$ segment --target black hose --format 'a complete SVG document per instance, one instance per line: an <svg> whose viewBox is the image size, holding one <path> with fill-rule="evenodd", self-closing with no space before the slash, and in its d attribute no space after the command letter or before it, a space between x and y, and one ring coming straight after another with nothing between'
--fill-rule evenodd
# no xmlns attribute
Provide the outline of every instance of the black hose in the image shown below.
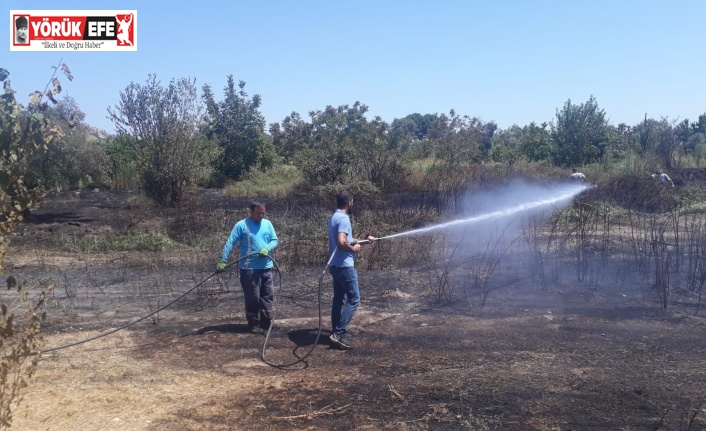
<svg viewBox="0 0 706 431"><path fill-rule="evenodd" d="M269 361L266 357L266 351L276 312L282 292L282 280L280 268L276 261L272 256L267 255L272 261L279 275L279 293L275 298L275 302L269 326L266 333L260 356L263 362L275 368L287 368L305 361L306 358L311 355L317 346L322 332L322 302L323 278L330 262L336 250L334 250L319 278L317 298L318 300L318 326L316 338L310 349L301 357L297 356L297 360L288 363L278 364ZM53 348L42 350L41 353L52 352L87 343L110 335L134 325L150 317L167 308L183 298L194 290L202 285L219 271L212 273L203 280L173 300L154 311L138 319L123 325L110 331L82 340ZM259 253L252 253L239 258L225 267L228 268L244 259ZM364 240L358 243L367 243L370 241Z"/></svg>
<svg viewBox="0 0 706 431"><path fill-rule="evenodd" d="M328 269L328 262L325 267L319 278L318 300L319 316L319 322L318 329L316 332L316 338L308 351L301 357L297 356L297 360L295 361L284 364L275 364L269 361L265 357L265 351L267 348L267 341L270 337L270 331L272 331L272 323L274 320L274 313L270 322L270 326L267 330L267 334L265 337L265 341L262 346L262 353L259 355L263 362L272 367L279 368L285 368L293 366L304 361L307 357L313 353L319 343L319 338L321 338L321 331L323 326L322 322L321 303L321 297L323 289L323 284L324 274L326 274L326 269ZM279 298L282 294L281 283L282 279L280 276L280 295L277 297L275 305L272 309L276 309L279 302ZM277 262L272 258L272 262L277 266Z"/></svg>
<svg viewBox="0 0 706 431"><path fill-rule="evenodd" d="M268 361L265 357L266 346L272 327L272 323L268 329L261 353L261 358L265 364L278 368L283 368L290 367L304 361L316 348L322 332L322 301L323 279L337 249L337 246L331 254L321 275L319 278L318 287L318 328L315 340L310 349L302 356L292 362L284 364L275 364ZM358 243L368 243L368 240L363 240ZM272 259L275 266L279 269L275 260ZM275 300L278 304L279 297ZM280 277L280 287L281 285L281 275ZM274 314L273 316L272 322L274 321ZM281 295L281 287L280 289L280 297ZM274 308L276 309L276 304Z"/></svg>
<svg viewBox="0 0 706 431"><path fill-rule="evenodd" d="M150 317L167 308L183 298L194 290L202 285L213 276L219 272L217 271L212 273L203 280L170 302L154 311L136 320L123 325L110 331L82 340L72 343L48 349L42 350L41 353L52 352L75 346L99 339L115 333L134 325ZM259 253L252 253L239 258L225 267L227 268L239 262L244 259Z"/></svg>

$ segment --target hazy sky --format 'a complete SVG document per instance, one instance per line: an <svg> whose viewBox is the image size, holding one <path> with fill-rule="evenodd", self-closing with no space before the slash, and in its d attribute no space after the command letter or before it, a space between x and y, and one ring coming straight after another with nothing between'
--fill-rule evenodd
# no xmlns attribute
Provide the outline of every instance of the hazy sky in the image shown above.
<svg viewBox="0 0 706 431"><path fill-rule="evenodd" d="M148 1L6 0L6 18L0 30L4 47L0 66L9 69L12 86L23 104L31 91L43 89L59 60L67 64L75 77L73 82L62 79L65 94L72 96L86 114L86 122L111 132L115 129L106 116L107 106L117 106L120 92L131 82L143 83L152 72L165 84L172 78L196 77L198 86L209 83L220 101L228 74L246 82L245 92L262 95L262 111L268 123L280 122L293 111L308 119L308 112L359 101L369 107L369 117L378 116L388 122L412 113L456 113L495 122L502 128L554 120L556 111L569 99L577 105L594 96L613 124L624 122L633 126L645 117L694 120L706 111L706 57L704 53L706 0L586 0L388 1L267 1ZM10 10L55 10L60 9L138 10L138 52L10 52Z"/></svg>

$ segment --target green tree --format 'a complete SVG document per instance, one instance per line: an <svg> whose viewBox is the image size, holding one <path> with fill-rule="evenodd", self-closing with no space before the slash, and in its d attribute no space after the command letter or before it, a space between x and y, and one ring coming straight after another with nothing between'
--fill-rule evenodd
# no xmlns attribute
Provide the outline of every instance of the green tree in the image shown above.
<svg viewBox="0 0 706 431"><path fill-rule="evenodd" d="M687 119L685 119L675 125L673 129L678 148L683 149L684 153L693 155L697 160L697 164L700 164L702 159L706 154L704 154L704 138L706 135L706 114L700 116L696 122L691 122Z"/></svg>
<svg viewBox="0 0 706 431"><path fill-rule="evenodd" d="M390 126L379 117L375 117L370 121L363 121L362 126L355 140L355 144L352 149L353 178L373 185L377 190L390 190L402 187L409 173L405 165L405 156L402 149L390 148Z"/></svg>
<svg viewBox="0 0 706 431"><path fill-rule="evenodd" d="M552 127L552 138L556 147L556 163L565 166L575 166L595 162L602 158L606 150L608 135L608 124L604 110L599 108L595 98L591 96L587 102L579 105L573 105L569 99L561 110L556 111L556 122Z"/></svg>
<svg viewBox="0 0 706 431"><path fill-rule="evenodd" d="M687 143L687 147L690 148L693 154L697 161L697 166L700 166L702 160L706 155L706 134L698 132L693 134L688 138Z"/></svg>
<svg viewBox="0 0 706 431"><path fill-rule="evenodd" d="M690 136L695 132L692 129L692 125L687 118L683 120L674 126L674 132L677 140L683 144L685 144Z"/></svg>
<svg viewBox="0 0 706 431"><path fill-rule="evenodd" d="M490 155L490 159L495 162L511 164L519 157L523 133L521 127L514 125L505 130L498 130L494 135L491 141L492 149Z"/></svg>
<svg viewBox="0 0 706 431"><path fill-rule="evenodd" d="M630 128L623 123L620 123L617 127L610 125L608 126L606 134L606 147L602 158L602 162L609 165L614 162L626 159L630 155L635 153L635 149L634 140L632 136Z"/></svg>
<svg viewBox="0 0 706 431"><path fill-rule="evenodd" d="M0 80L3 84L4 91L0 98L0 273L5 271L1 265L8 246L7 235L22 218L24 213L35 205L43 196L43 190L28 184L25 180L28 166L27 161L36 153L46 148L62 137L62 130L44 115L48 107L46 99L54 103L54 96L61 92L61 83L55 75L60 69L70 81L73 77L67 66L61 62L55 69L43 93L37 90L31 94L29 104L26 108L18 103L10 84L8 70L0 68ZM40 335L41 325L46 316L43 311L45 292L33 297L23 283L18 283L13 275L6 278L7 288L0 299L0 427L9 428L12 423L12 409L21 399L39 363L40 355L34 354L41 349L43 339ZM8 293L16 288L16 293Z"/></svg>
<svg viewBox="0 0 706 431"><path fill-rule="evenodd" d="M55 145L49 146L46 150L35 153L29 160L28 182L40 185L46 190L59 190L74 189L86 187L102 187L108 185L108 156L104 145L95 139L91 139L89 128L84 122L85 115L80 109L76 100L68 96L59 101L57 105L46 110L45 115L55 124L59 125L64 133Z"/></svg>
<svg viewBox="0 0 706 431"><path fill-rule="evenodd" d="M373 193L377 191L401 186L407 174L404 164L404 157L400 150L390 148L390 126L377 116L371 122L365 117L368 107L356 101L353 106L343 105L336 108L328 106L322 111L310 111L311 123L304 122L298 114L294 113L287 117L280 126L277 122L271 126L271 132L276 148L286 159L294 162L304 175L310 186L341 185L366 193Z"/></svg>
<svg viewBox="0 0 706 431"><path fill-rule="evenodd" d="M246 82L240 81L236 91L233 75L229 75L224 90L224 100L217 102L209 85L203 85L203 97L207 110L207 119L205 130L207 138L218 146L222 151L215 163L216 170L225 178L238 180L249 170L255 168L267 168L273 165L276 155L273 145L265 133L265 120L259 109L261 105L261 96L255 95L250 99L244 89Z"/></svg>
<svg viewBox="0 0 706 431"><path fill-rule="evenodd" d="M399 149L404 152L407 152L414 148L417 143L425 139L432 124L438 120L438 115L432 114L426 114L412 113L401 119L394 119L391 125L390 140L390 147L394 149Z"/></svg>
<svg viewBox="0 0 706 431"><path fill-rule="evenodd" d="M520 153L524 155L531 161L552 161L555 151L555 149L547 123L543 123L540 125L532 122L528 125L523 127L520 148Z"/></svg>
<svg viewBox="0 0 706 431"><path fill-rule="evenodd" d="M658 121L654 119L645 117L644 121L632 128L632 131L638 143L640 151L643 155L651 156L655 156L661 159L659 163L663 164L667 167L671 167L674 154L678 147L679 142L673 126L667 119L663 118Z"/></svg>
<svg viewBox="0 0 706 431"><path fill-rule="evenodd" d="M423 143L428 146L427 152L432 156L433 164L426 169L424 181L424 187L429 194L429 199L425 204L440 210L452 203L459 209L462 202L464 193L468 185L471 166L487 159L494 132L497 127L494 123L483 123L478 118L459 115L452 109L448 115L443 114L431 125L427 138Z"/></svg>
<svg viewBox="0 0 706 431"><path fill-rule="evenodd" d="M116 189L139 189L142 185L142 179L144 176L143 167L140 161L140 154L141 150L140 143L137 139L129 135L125 134L111 137L104 144L109 161L108 174L111 180L112 187Z"/></svg>
<svg viewBox="0 0 706 431"><path fill-rule="evenodd" d="M691 123L692 131L695 133L702 133L706 134L706 113L704 113L699 116L696 122Z"/></svg>
<svg viewBox="0 0 706 431"><path fill-rule="evenodd" d="M294 112L282 121L281 125L278 123L271 124L270 129L273 144L277 153L284 158L285 163L293 162L297 153L307 147L311 139L311 125L301 118L298 113Z"/></svg>
<svg viewBox="0 0 706 431"><path fill-rule="evenodd" d="M484 123L476 117L461 116L452 109L447 117L444 113L432 124L427 135L430 151L436 158L444 161L448 166L457 165L465 165L482 161L490 151L492 138L497 127L494 122Z"/></svg>
<svg viewBox="0 0 706 431"><path fill-rule="evenodd" d="M49 120L44 114L48 107L47 100L56 103L54 96L61 92L61 82L55 75L60 69L70 81L74 78L65 64L60 63L55 69L44 92L36 91L30 94L29 104L26 108L17 102L8 78L10 74L8 70L0 68L0 82L3 82L4 93L0 97L0 272L2 272L2 262L7 246L7 234L11 232L18 221L22 220L24 214L43 198L44 193L41 188L29 184L25 181L28 169L28 161L33 155L59 140L63 135L61 128Z"/></svg>
<svg viewBox="0 0 706 431"><path fill-rule="evenodd" d="M180 201L186 189L191 186L208 173L208 147L200 132L203 110L197 92L194 79L187 78L173 79L165 88L154 74L150 74L144 85L132 83L120 92L120 100L117 108L108 107L109 118L114 122L118 135L130 135L140 143L139 156L143 178L143 185L148 196L159 204L173 204Z"/></svg>
<svg viewBox="0 0 706 431"><path fill-rule="evenodd" d="M307 146L296 154L295 162L311 185L344 184L352 178L355 172L354 163L356 146L366 132L367 119L365 117L368 107L356 101L353 106L343 105L336 108L328 105L324 110L310 112L311 119L310 134Z"/></svg>
<svg viewBox="0 0 706 431"><path fill-rule="evenodd" d="M646 115L644 121L636 125L632 129L638 144L639 152L642 154L654 154L658 145L656 137L657 135L656 131L659 126L658 122L652 118L648 119Z"/></svg>

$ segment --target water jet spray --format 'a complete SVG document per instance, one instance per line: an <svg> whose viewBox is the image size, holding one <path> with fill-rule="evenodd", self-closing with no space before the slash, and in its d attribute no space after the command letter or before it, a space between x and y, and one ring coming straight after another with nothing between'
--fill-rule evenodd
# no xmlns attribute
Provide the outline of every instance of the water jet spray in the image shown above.
<svg viewBox="0 0 706 431"><path fill-rule="evenodd" d="M590 187L581 185L572 187L556 196L544 199L522 203L505 209L491 212L472 217L454 220L434 225L389 235L374 239L377 241L399 237L415 235L459 225L476 223L483 221L491 220L513 215L520 212L538 208L544 206L558 203L574 197ZM353 243L350 245L359 244L367 244L372 241L365 239Z"/></svg>

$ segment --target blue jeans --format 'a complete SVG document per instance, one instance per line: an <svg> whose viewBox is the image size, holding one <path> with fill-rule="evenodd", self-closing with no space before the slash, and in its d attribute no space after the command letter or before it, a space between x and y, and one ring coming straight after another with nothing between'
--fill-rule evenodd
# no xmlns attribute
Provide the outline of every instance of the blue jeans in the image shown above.
<svg viewBox="0 0 706 431"><path fill-rule="evenodd" d="M354 267L335 267L329 267L329 272L332 274L334 291L332 303L331 321L332 325L332 331L340 336L344 334L360 303L360 296L357 273Z"/></svg>

